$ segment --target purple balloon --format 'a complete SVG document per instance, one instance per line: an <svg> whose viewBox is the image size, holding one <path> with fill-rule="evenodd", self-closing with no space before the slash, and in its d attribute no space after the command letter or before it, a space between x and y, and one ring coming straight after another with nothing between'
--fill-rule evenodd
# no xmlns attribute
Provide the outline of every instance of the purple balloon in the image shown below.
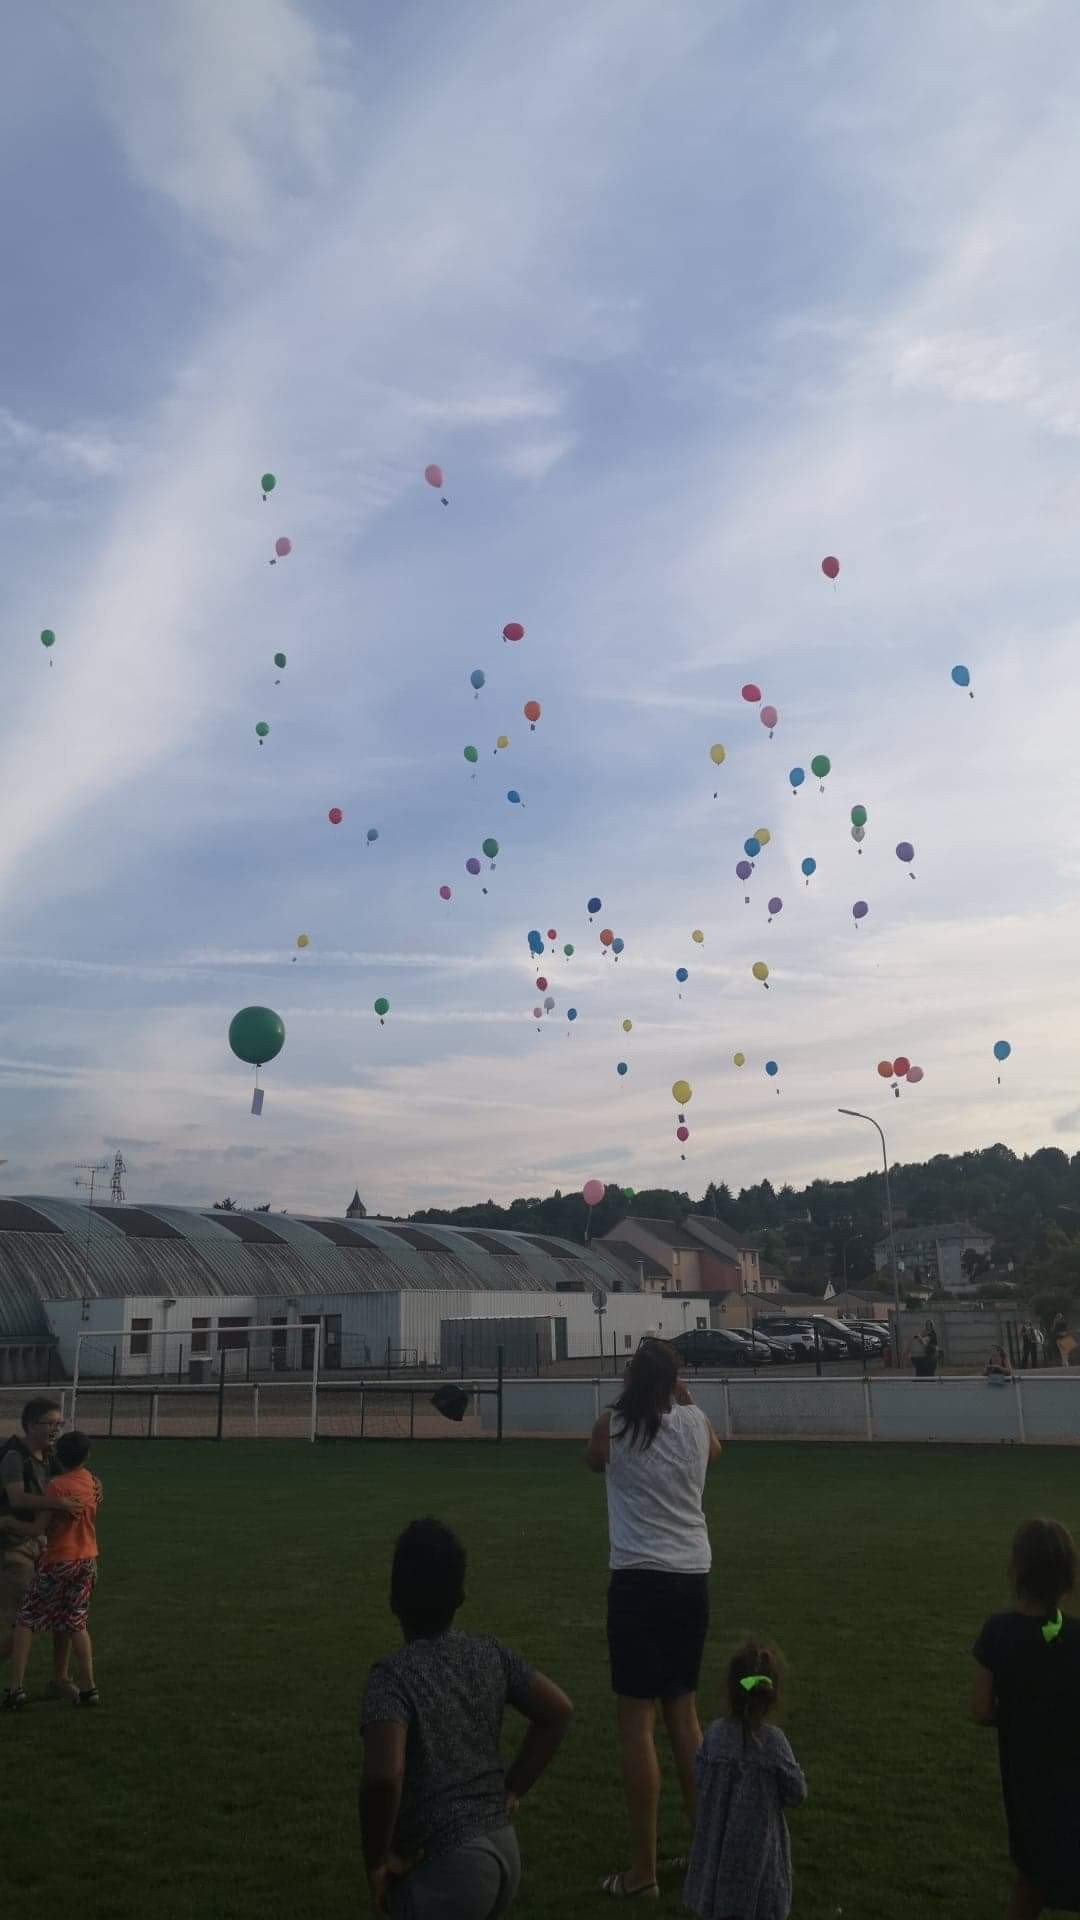
<svg viewBox="0 0 1080 1920"><path fill-rule="evenodd" d="M869 910L868 903L862 900L854 902L852 910L855 919L859 920L867 915Z"/></svg>
<svg viewBox="0 0 1080 1920"><path fill-rule="evenodd" d="M481 871L481 863L478 858L472 857L466 861L466 871L473 875L478 875Z"/></svg>
<svg viewBox="0 0 1080 1920"><path fill-rule="evenodd" d="M747 880L751 875L753 870L750 862L746 860L740 860L737 864L735 869L737 877L743 881Z"/></svg>
<svg viewBox="0 0 1080 1920"><path fill-rule="evenodd" d="M895 850L897 858L902 862L909 863L914 859L914 848L911 842L902 841L897 845Z"/></svg>
<svg viewBox="0 0 1080 1920"><path fill-rule="evenodd" d="M782 909L783 904L781 898L775 896L768 901L768 910L771 915L779 913Z"/></svg>

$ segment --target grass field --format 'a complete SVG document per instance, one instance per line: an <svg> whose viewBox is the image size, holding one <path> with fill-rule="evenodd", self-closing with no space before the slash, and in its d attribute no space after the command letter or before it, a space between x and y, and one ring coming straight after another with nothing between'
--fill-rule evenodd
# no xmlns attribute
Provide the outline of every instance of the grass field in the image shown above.
<svg viewBox="0 0 1080 1920"><path fill-rule="evenodd" d="M358 1705L367 1664L396 1641L386 1602L391 1542L406 1519L431 1511L461 1530L470 1551L469 1597L460 1624L500 1635L568 1688L578 1713L564 1753L518 1816L525 1866L519 1920L606 1911L595 1882L626 1859L604 1635L606 1536L602 1482L584 1472L577 1443L306 1445L274 1442L214 1444L99 1442L92 1463L106 1483L101 1580L92 1618L103 1707L97 1716L43 1703L0 1722L6 1805L4 1875L21 1908L131 1920L221 1915L233 1920L325 1920L367 1909L357 1841ZM707 1502L714 1549L713 1628L702 1684L703 1720L712 1712L729 1643L748 1626L775 1636L790 1660L786 1728L810 1782L810 1804L792 1816L797 1920L915 1920L923 1914L982 1920L1002 1912L1008 1874L993 1735L966 1723L971 1641L984 1615L1003 1602L1002 1566L1013 1526L1033 1512L1052 1513L1080 1531L1080 1494L1073 1451L775 1445L731 1447L710 1475ZM686 1835L666 1767L660 1851L684 1850ZM47 1676L47 1649L38 1643L29 1674L34 1696ZM677 1883L659 1911L679 1911Z"/></svg>

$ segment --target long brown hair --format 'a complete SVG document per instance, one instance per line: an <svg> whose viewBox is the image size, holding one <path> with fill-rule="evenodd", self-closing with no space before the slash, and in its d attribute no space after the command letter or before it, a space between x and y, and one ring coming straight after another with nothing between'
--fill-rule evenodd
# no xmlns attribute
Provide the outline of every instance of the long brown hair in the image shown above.
<svg viewBox="0 0 1080 1920"><path fill-rule="evenodd" d="M756 1732L769 1714L777 1710L780 1704L784 1668L782 1655L776 1647L750 1636L731 1658L727 1676L728 1714L742 1727L745 1743ZM743 1680L756 1677L768 1682L749 1689L742 1685Z"/></svg>
<svg viewBox="0 0 1080 1920"><path fill-rule="evenodd" d="M1060 1600L1074 1590L1077 1578L1077 1551L1071 1535L1061 1523L1049 1518L1034 1518L1022 1524L1013 1539L1009 1570L1017 1598L1038 1603L1051 1615L1057 1611Z"/></svg>
<svg viewBox="0 0 1080 1920"><path fill-rule="evenodd" d="M630 1447L641 1445L642 1450L651 1445L672 1402L681 1362L678 1353L665 1342L654 1339L642 1340L627 1369L623 1389L612 1410L620 1419L619 1438L629 1433Z"/></svg>

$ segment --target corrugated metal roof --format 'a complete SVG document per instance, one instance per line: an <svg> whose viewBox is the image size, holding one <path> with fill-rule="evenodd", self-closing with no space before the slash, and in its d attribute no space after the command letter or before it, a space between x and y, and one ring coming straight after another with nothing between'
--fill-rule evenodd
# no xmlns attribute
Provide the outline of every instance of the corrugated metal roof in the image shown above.
<svg viewBox="0 0 1080 1920"><path fill-rule="evenodd" d="M476 1234L440 1225L414 1228L391 1222L309 1219L283 1214L216 1213L149 1203L141 1208L93 1210L63 1198L23 1196L0 1204L0 1337L19 1337L48 1331L43 1302L50 1299L251 1296L277 1299L406 1291L554 1291L570 1272L576 1281L611 1289L613 1265L597 1248L583 1249L564 1241L495 1231Z"/></svg>

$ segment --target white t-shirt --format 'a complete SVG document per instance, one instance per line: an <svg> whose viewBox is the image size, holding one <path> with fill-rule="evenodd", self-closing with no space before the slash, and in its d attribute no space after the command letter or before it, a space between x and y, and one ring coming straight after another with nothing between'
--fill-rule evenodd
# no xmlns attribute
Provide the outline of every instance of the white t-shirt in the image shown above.
<svg viewBox="0 0 1080 1920"><path fill-rule="evenodd" d="M707 1573L711 1565L711 1546L701 1505L709 1454L709 1427L706 1417L697 1406L676 1404L662 1418L660 1427L650 1446L631 1446L629 1433L622 1435L620 1415L612 1413L606 1474L611 1570L638 1568L685 1573Z"/></svg>

